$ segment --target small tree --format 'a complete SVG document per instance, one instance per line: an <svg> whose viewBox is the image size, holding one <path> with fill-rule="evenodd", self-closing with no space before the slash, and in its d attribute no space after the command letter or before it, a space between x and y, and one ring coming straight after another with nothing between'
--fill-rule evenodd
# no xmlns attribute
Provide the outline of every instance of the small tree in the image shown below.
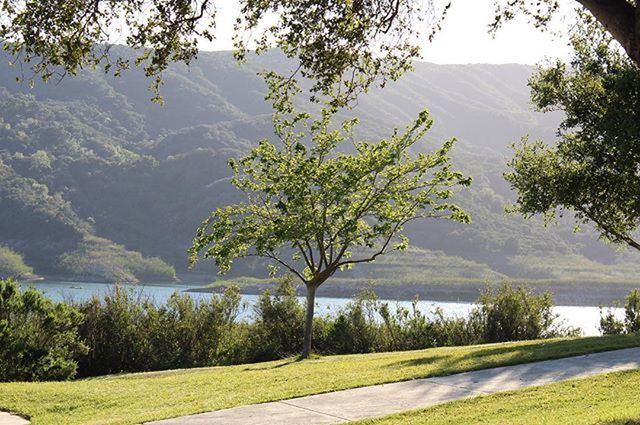
<svg viewBox="0 0 640 425"><path fill-rule="evenodd" d="M455 186L470 186L471 178L451 169L449 152L455 141L450 139L435 153L410 156L407 151L421 139L433 123L426 111L420 113L418 119L402 135L395 131L391 137L375 143L354 140L352 131L357 119L344 122L341 129L329 129L333 111L323 110L321 119L313 120L305 113L294 114L291 105L286 102L278 110L290 113L294 117L286 119L280 111L273 116L279 143L275 144L265 139L244 158L230 161L234 176L232 183L246 195L246 202L219 208L199 227L190 252L190 265L194 264L200 255L214 259L221 273L229 271L234 259L251 256L263 257L269 260L272 275L282 266L300 279L307 288L307 301L302 358L307 358L310 352L316 290L337 271L362 263L373 261L390 250L407 248L408 239L403 233L403 227L407 222L421 218L444 218L466 223L470 221L468 214L449 201ZM337 150L348 142L353 153Z"/></svg>

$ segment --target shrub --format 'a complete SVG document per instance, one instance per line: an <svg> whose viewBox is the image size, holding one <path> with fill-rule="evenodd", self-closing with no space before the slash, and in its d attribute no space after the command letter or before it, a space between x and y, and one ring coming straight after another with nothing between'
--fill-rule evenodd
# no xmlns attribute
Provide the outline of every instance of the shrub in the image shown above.
<svg viewBox="0 0 640 425"><path fill-rule="evenodd" d="M77 366L76 357L86 353L87 348L78 337L78 328L83 318L77 310L62 303L54 303L43 296L41 292L31 288L21 292L17 283L12 280L0 280L0 381L52 380L67 380L76 376Z"/></svg>
<svg viewBox="0 0 640 425"><path fill-rule="evenodd" d="M293 282L293 278L289 275L285 275L278 283L274 293L268 290L263 292L254 308L254 324L250 338L254 361L259 361L285 357L299 353L302 347L303 328L305 319L305 306L298 300L296 295L297 287Z"/></svg>
<svg viewBox="0 0 640 425"><path fill-rule="evenodd" d="M89 347L89 353L80 363L82 375L96 375L129 371L139 371L148 369L145 365L149 358L145 348L148 337L144 333L142 321L146 310L154 306L147 300L134 300L132 292L116 285L111 293L102 300L96 297L85 303L77 306L86 318L80 329L80 333Z"/></svg>
<svg viewBox="0 0 640 425"><path fill-rule="evenodd" d="M13 281L2 281L0 299L0 380L68 379L77 373L82 376L244 363L282 358L299 353L302 344L305 310L304 301L299 300L291 277L284 277L273 291L264 291L254 308L252 323L237 322L237 317L242 305L238 288L232 288L205 301L196 301L190 295L175 293L163 304L157 305L150 299L116 285L111 293L101 299L97 298L72 306L51 303L38 291L30 289L21 294ZM525 289L504 285L498 289L485 291L468 317L447 317L440 308L428 315L420 311L416 299L410 307L392 306L379 300L373 291L363 290L334 316L316 317L314 326L314 351L324 354L339 354L418 349L447 345L464 345L489 342L551 337L573 333L557 324L550 295L536 295ZM640 290L628 296L627 323L637 325Z"/></svg>
<svg viewBox="0 0 640 425"><path fill-rule="evenodd" d="M498 290L488 289L483 292L477 302L478 306L472 311L470 320L479 322L483 329L483 342L497 342L549 338L559 336L577 334L579 330L564 328L557 322L558 315L553 312L553 299L549 292L537 296L532 290L522 286L516 287L509 284L502 284Z"/></svg>
<svg viewBox="0 0 640 425"><path fill-rule="evenodd" d="M231 289L206 301L195 301L188 295L173 294L164 305L156 306L149 298L139 299L132 290L126 290L116 285L112 293L102 300L95 298L78 306L87 318L79 330L90 348L89 355L81 360L81 374L87 376L123 372L158 370L234 363L245 359L240 353L242 345L237 340L235 322L240 306L240 297L238 289Z"/></svg>
<svg viewBox="0 0 640 425"><path fill-rule="evenodd" d="M627 333L636 333L640 331L640 289L633 289L626 299L625 310L625 327Z"/></svg>
<svg viewBox="0 0 640 425"><path fill-rule="evenodd" d="M435 346L456 346L478 344L485 342L485 330L486 324L481 315L472 313L467 317L446 317L442 308L437 308L434 312L433 324L434 330Z"/></svg>
<svg viewBox="0 0 640 425"><path fill-rule="evenodd" d="M633 289L625 299L624 314L624 321L619 320L612 309L608 309L605 314L601 308L600 328L601 332L605 335L629 333L635 333L640 332L640 289Z"/></svg>
<svg viewBox="0 0 640 425"><path fill-rule="evenodd" d="M337 317L333 321L327 340L327 345L324 350L334 353L366 353L380 350L383 346L381 332L381 327L375 320L380 308L380 304L376 295L372 290L362 290L356 295L355 299L338 311Z"/></svg>
<svg viewBox="0 0 640 425"><path fill-rule="evenodd" d="M229 288L223 295L213 296L207 301L194 301L190 295L174 293L164 305L150 311L148 319L150 344L152 348L152 369L160 369L183 367L194 367L233 363L242 359L241 352L235 333L236 320L241 302L238 288Z"/></svg>
<svg viewBox="0 0 640 425"><path fill-rule="evenodd" d="M600 330L603 335L617 335L625 333L625 328L624 323L617 318L614 312L610 308L605 314L601 308L600 315Z"/></svg>
<svg viewBox="0 0 640 425"><path fill-rule="evenodd" d="M434 322L421 312L417 307L418 299L416 298L413 302L410 309L399 306L398 305L393 313L386 302L379 305L378 311L382 319L383 329L386 336L385 341L385 349L393 351L398 350L409 350L432 347L438 345L438 339L436 333L437 328Z"/></svg>

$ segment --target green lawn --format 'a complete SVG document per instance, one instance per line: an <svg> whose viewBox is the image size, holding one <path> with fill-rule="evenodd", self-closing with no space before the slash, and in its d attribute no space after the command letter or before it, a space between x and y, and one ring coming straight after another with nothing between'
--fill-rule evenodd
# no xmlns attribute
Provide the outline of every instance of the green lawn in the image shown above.
<svg viewBox="0 0 640 425"><path fill-rule="evenodd" d="M130 424L253 403L263 402L375 384L449 374L465 371L636 346L640 346L640 336L612 336L483 345L467 347L445 347L419 351L324 357L300 362L292 361L280 361L257 364L111 376L68 382L28 383L0 383L0 409L21 413L31 418L33 424Z"/></svg>
<svg viewBox="0 0 640 425"><path fill-rule="evenodd" d="M447 424L520 425L542 424L547 425L636 425L640 424L640 392L637 387L640 382L640 370L634 370L569 381L517 391L507 392L439 405L431 408L388 416L381 419L357 422L358 425L443 425Z"/></svg>

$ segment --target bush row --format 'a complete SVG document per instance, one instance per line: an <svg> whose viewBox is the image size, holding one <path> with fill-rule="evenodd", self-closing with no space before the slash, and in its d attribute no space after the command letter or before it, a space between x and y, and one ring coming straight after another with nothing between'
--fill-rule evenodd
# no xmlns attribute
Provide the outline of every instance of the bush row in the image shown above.
<svg viewBox="0 0 640 425"><path fill-rule="evenodd" d="M0 380L49 380L117 373L257 362L296 355L301 351L305 305L296 298L296 286L286 277L273 292L265 291L253 308L253 320L249 323L237 319L243 307L238 288L232 288L205 301L196 301L188 295L174 293L165 304L158 305L118 286L106 297L72 305L51 302L36 290L19 291L16 282L2 281L0 288ZM417 309L417 301L409 308L395 307L379 300L372 291L362 291L347 305L332 315L319 317L314 321L314 352L321 354L339 354L418 349L449 345L461 345L574 335L578 330L562 327L553 311L553 301L549 294L537 295L528 289L506 284L497 289L484 292L467 317L448 317L439 309L428 315Z"/></svg>

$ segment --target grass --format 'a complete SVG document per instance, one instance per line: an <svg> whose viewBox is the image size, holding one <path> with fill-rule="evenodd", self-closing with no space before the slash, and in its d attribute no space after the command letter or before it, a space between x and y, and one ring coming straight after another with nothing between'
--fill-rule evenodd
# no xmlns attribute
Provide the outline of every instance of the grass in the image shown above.
<svg viewBox="0 0 640 425"><path fill-rule="evenodd" d="M640 346L640 336L610 336L601 337L546 340L459 347L445 347L418 351L322 357L304 361L287 360L248 365L229 366L110 376L67 382L21 383L0 383L0 409L20 413L30 418L34 424L131 424L201 412L369 385L442 375L493 367L630 347Z"/></svg>
<svg viewBox="0 0 640 425"><path fill-rule="evenodd" d="M640 425L640 393L637 386L640 381L640 370L633 370L552 384L523 390L507 392L439 405L431 408L389 416L379 419L357 422L358 425L423 425L468 424L499 425L507 423L511 425L532 425L536 424L555 425L590 425L595 424L618 425Z"/></svg>

